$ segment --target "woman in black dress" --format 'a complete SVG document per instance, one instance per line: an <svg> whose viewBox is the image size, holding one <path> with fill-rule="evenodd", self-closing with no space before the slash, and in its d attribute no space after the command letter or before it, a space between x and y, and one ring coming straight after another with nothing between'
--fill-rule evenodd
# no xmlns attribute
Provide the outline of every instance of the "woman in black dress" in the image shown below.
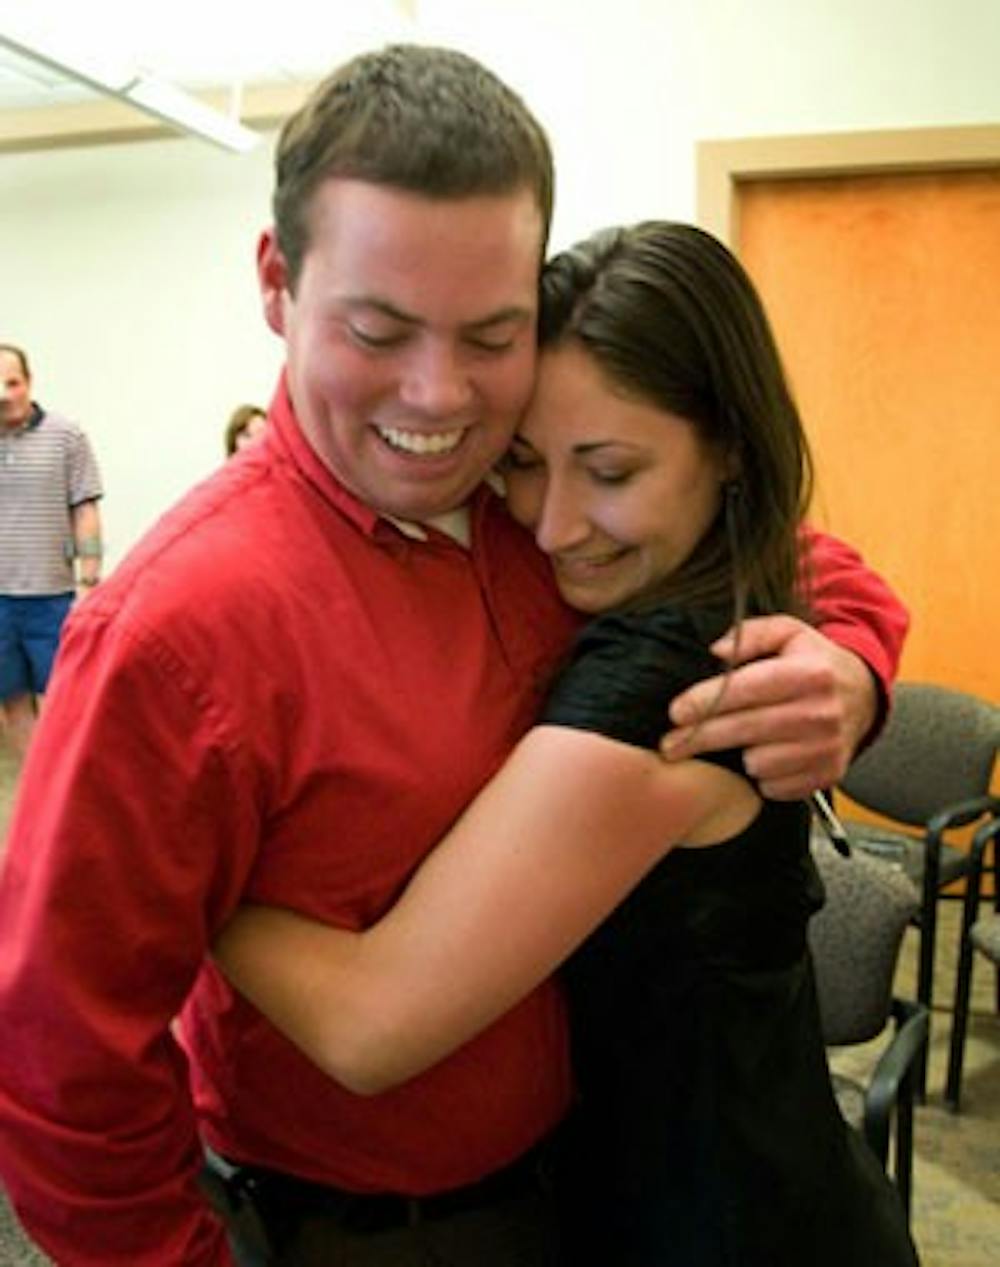
<svg viewBox="0 0 1000 1267"><path fill-rule="evenodd" d="M422 1071L484 1028L564 962L580 1101L560 1141L559 1185L568 1264L625 1267L839 1267L845 1262L901 1267L917 1262L898 1197L872 1155L842 1120L830 1087L806 940L807 920L823 901L821 884L810 859L808 806L764 800L733 751L668 765L656 755L670 699L694 682L720 671L711 643L743 615L808 608L797 565L797 530L808 490L809 454L765 316L743 268L715 239L690 226L652 222L599 235L551 262L544 275L539 387L509 457L508 498L512 513L533 529L568 603L594 615L547 695L538 723L417 874L395 909L363 934L327 929L286 912L257 909L239 915L218 945L221 964L237 986L324 1069L359 1091L377 1091ZM506 955L495 949L516 908L517 928Z"/></svg>

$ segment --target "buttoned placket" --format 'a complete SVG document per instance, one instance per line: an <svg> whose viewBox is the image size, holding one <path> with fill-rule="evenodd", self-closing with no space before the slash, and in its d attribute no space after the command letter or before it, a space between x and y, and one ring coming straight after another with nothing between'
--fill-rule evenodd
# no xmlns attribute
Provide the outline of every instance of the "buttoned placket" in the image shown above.
<svg viewBox="0 0 1000 1267"><path fill-rule="evenodd" d="M3 466L10 467L15 465L16 457L14 446L15 441L24 431L24 426L13 429L3 428L0 438L2 442L2 456L0 460Z"/></svg>

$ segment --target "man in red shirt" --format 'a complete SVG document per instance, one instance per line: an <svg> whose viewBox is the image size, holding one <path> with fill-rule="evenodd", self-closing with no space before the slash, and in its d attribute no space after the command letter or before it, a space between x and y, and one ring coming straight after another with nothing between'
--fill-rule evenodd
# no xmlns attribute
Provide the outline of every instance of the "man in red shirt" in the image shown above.
<svg viewBox="0 0 1000 1267"><path fill-rule="evenodd" d="M567 1109L571 1090L564 1014L557 984L547 982L480 1037L420 1077L380 1097L358 1098L324 1077L230 988L206 957L210 942L242 900L282 905L352 929L375 921L532 721L542 688L578 619L558 602L545 562L484 479L505 449L533 385L538 276L551 211L552 169L545 135L517 97L476 62L447 50L407 47L364 56L336 72L284 129L278 148L274 227L263 234L257 257L266 318L288 349L266 437L187 496L73 616L14 814L0 900L4 937L0 995L8 1036L0 1052L1 1174L30 1232L65 1267L216 1267L233 1261L223 1225L199 1191L203 1141L227 1161L270 1174L273 1262L330 1263L323 1225L342 1231L350 1263L424 1264L431 1260L461 1267L551 1263L551 1211L533 1154ZM820 536L811 544L817 607L835 641L786 617L747 626L747 645L774 658L736 673L726 699L733 709L699 730L696 743L746 744L763 787L791 796L835 778L884 705L906 622L901 607L847 548ZM182 1011L181 1047L170 1023Z"/></svg>

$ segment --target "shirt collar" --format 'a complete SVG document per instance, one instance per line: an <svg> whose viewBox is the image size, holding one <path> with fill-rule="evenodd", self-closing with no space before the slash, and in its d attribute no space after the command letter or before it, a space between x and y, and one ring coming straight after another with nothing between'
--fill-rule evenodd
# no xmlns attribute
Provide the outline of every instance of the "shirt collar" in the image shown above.
<svg viewBox="0 0 1000 1267"><path fill-rule="evenodd" d="M36 402L32 402L29 414L25 420L18 426L10 429L3 427L3 433L7 435L20 435L39 426L45 415L44 409Z"/></svg>

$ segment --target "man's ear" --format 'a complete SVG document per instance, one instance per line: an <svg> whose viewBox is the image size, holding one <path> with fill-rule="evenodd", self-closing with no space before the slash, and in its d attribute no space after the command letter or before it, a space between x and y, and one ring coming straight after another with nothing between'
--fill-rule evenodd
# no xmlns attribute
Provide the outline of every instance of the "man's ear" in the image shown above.
<svg viewBox="0 0 1000 1267"><path fill-rule="evenodd" d="M285 336L285 315L284 302L288 289L288 270L286 261L278 245L276 234L273 226L262 232L257 246L257 270L264 315L268 325L278 335Z"/></svg>

